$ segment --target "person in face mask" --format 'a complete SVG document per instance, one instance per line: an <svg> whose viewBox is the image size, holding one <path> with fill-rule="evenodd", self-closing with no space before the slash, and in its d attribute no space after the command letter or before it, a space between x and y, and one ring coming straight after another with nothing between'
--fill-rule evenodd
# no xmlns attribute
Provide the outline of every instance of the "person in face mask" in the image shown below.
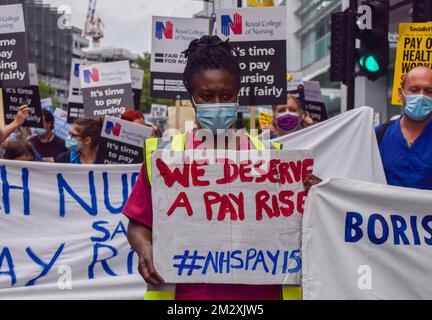
<svg viewBox="0 0 432 320"><path fill-rule="evenodd" d="M225 143L225 139L220 139L233 125L237 117L238 99L240 84L240 67L231 45L215 36L204 36L199 39L192 41L184 53L187 59L187 63L183 75L183 81L196 109L198 128L180 136L182 139L172 139L172 141L186 141L176 145L184 149L236 148L234 150L252 149L256 148L253 139L245 133L238 133L234 142ZM153 215L151 178L148 173L147 164L144 163L134 188L122 212L129 220L127 236L132 247L139 256L139 265L138 269L144 280L154 289L148 289L145 299L159 299L164 296L181 300L246 300L279 300L281 296L281 287L274 285L253 286L228 284L178 284L175 289L168 290L161 287L165 281L156 271L153 263L152 246L152 227ZM151 145L157 146L160 141L156 140L146 144L146 163L151 158ZM147 297L147 293L151 294L157 292L151 297ZM217 145L218 140L223 141Z"/></svg>
<svg viewBox="0 0 432 320"><path fill-rule="evenodd" d="M101 132L103 124L103 118L98 119L82 118L78 118L75 122L71 131L65 142L65 146L69 151L58 155L55 160L55 162L62 163L87 164L101 164L95 160L97 160L97 155Z"/></svg>
<svg viewBox="0 0 432 320"><path fill-rule="evenodd" d="M399 90L400 96L403 102L403 113L401 118L379 126L376 130L381 155L388 184L398 186L432 190L432 90L432 69L425 67L417 67L408 72L403 80L402 86Z"/></svg>
<svg viewBox="0 0 432 320"><path fill-rule="evenodd" d="M273 139L277 138L315 124L309 113L303 111L300 101L296 98L292 96L288 96L286 105L277 105L273 106L273 126L276 130L276 134L274 134L270 137Z"/></svg>
<svg viewBox="0 0 432 320"><path fill-rule="evenodd" d="M57 136L53 133L54 125L54 117L48 110L44 109L42 111L43 124L43 128L35 128L34 130L35 136L30 139L30 141L36 151L45 162L53 162L55 158L59 154L68 151L65 147L65 141Z"/></svg>
<svg viewBox="0 0 432 320"><path fill-rule="evenodd" d="M377 137L380 153L388 185L428 190L432 190L432 69L425 67L417 67L408 72L404 78L399 93L403 103L403 112L401 117L381 125L374 129ZM306 177L305 186L307 190L314 185L319 183L321 179L315 176Z"/></svg>

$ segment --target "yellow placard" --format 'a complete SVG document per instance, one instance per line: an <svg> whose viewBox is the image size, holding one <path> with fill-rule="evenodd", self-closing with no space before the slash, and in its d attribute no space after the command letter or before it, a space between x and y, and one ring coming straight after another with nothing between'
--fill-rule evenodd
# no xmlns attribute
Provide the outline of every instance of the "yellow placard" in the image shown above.
<svg viewBox="0 0 432 320"><path fill-rule="evenodd" d="M274 0L247 0L247 7L273 7L274 5Z"/></svg>
<svg viewBox="0 0 432 320"><path fill-rule="evenodd" d="M259 111L258 115L258 119L260 127L270 127L272 122L272 114L268 112Z"/></svg>
<svg viewBox="0 0 432 320"><path fill-rule="evenodd" d="M401 86L403 78L408 71L418 66L426 66L432 69L432 23L408 23L399 25L399 37L396 57L392 101L392 105L403 105L402 101L399 96L399 89Z"/></svg>

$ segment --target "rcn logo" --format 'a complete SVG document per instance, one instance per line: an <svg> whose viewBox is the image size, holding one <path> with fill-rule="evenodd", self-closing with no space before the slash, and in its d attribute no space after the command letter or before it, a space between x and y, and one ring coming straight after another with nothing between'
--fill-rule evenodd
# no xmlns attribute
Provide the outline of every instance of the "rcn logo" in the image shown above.
<svg viewBox="0 0 432 320"><path fill-rule="evenodd" d="M92 70L84 70L84 79L85 83L89 84L93 82L98 82L100 81L99 77L99 73L98 69L94 68L90 69Z"/></svg>
<svg viewBox="0 0 432 320"><path fill-rule="evenodd" d="M230 35L230 30L236 35L241 35L242 33L242 17L240 14L236 13L233 15L233 19L231 19L230 15L222 15L221 18L221 26L222 24L221 30L223 35L228 36Z"/></svg>
<svg viewBox="0 0 432 320"><path fill-rule="evenodd" d="M121 130L121 124L119 123L114 123L110 121L107 121L106 130L105 128L105 133L108 135L112 135L118 137L120 136Z"/></svg>
<svg viewBox="0 0 432 320"><path fill-rule="evenodd" d="M166 21L166 25L164 25L164 23L160 21L156 21L156 28L155 35L157 39L162 40L162 39L164 35L165 39L172 39L173 37L173 23L170 21Z"/></svg>

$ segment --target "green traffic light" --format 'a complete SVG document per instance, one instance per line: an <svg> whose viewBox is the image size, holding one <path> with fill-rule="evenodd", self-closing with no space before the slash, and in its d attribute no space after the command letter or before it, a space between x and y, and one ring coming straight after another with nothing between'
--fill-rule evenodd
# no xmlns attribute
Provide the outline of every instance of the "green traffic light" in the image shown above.
<svg viewBox="0 0 432 320"><path fill-rule="evenodd" d="M376 73L376 72L380 71L380 65L376 58L375 57L371 55L372 56L368 56L365 61L365 66L366 70L372 73Z"/></svg>
<svg viewBox="0 0 432 320"><path fill-rule="evenodd" d="M362 56L359 61L359 65L360 63L361 68L365 68L364 63L364 62L366 58L365 56Z"/></svg>
<svg viewBox="0 0 432 320"><path fill-rule="evenodd" d="M374 55L367 55L360 57L359 62L359 63L362 69L366 70L368 72L372 73L376 73L380 71L381 67L377 59Z"/></svg>

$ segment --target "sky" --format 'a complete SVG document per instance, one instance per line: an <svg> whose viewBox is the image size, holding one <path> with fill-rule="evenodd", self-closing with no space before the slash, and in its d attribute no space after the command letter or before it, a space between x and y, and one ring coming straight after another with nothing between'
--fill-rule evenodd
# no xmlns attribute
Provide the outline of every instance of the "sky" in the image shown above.
<svg viewBox="0 0 432 320"><path fill-rule="evenodd" d="M203 7L203 2L194 0L99 0L97 3L96 12L101 18L105 26L104 32L106 37L101 40L101 47L119 47L126 48L137 54L141 54L145 52L150 52L151 48L151 22L152 16L161 16L192 17L193 14L199 12ZM89 0L43 0L43 2L58 7L65 5L69 6L72 11L72 25L83 29L88 7Z"/></svg>

